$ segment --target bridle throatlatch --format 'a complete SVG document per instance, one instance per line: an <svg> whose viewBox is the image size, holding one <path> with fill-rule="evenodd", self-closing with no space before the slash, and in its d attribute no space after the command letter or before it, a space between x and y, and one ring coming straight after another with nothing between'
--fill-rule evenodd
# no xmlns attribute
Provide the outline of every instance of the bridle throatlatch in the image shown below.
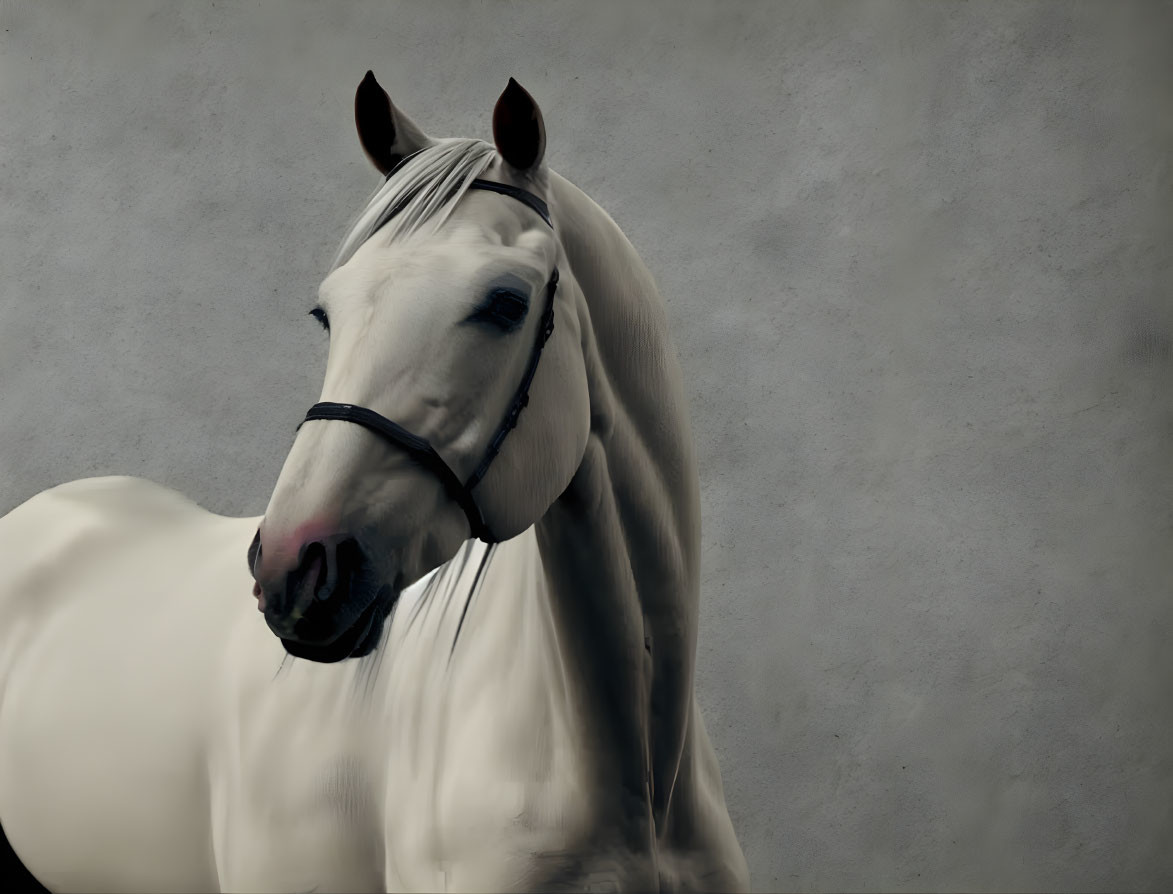
<svg viewBox="0 0 1173 894"><path fill-rule="evenodd" d="M372 410L358 405L330 402L320 402L311 407L303 421L322 420L346 421L365 427L406 451L439 479L450 496L463 510L469 523L471 535L487 543L498 542L485 522L471 491L484 477L507 436L516 426L521 413L529 402L529 392L543 349L554 329L554 299L559 276L555 267L546 285L545 306L526 368L507 412L489 442L481 459L468 479L463 482L425 437L421 437ZM468 187L493 192L521 201L539 214L546 223L552 227L547 205L541 198L523 189L506 184L477 178Z"/></svg>

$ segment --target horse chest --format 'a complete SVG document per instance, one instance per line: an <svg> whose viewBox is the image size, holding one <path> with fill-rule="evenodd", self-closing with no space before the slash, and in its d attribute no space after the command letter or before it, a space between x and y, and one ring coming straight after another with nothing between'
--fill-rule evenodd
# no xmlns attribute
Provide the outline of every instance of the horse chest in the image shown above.
<svg viewBox="0 0 1173 894"><path fill-rule="evenodd" d="M493 647L491 630L479 629L484 639L469 640L468 648L449 665L447 649L442 661L401 662L390 682L388 696L389 732L385 813L388 883L435 890L486 887L504 890L523 886L545 854L567 852L589 827L593 805L588 769L553 673L539 650L528 650L514 641L512 651Z"/></svg>
<svg viewBox="0 0 1173 894"><path fill-rule="evenodd" d="M329 667L293 661L274 676L272 666L239 694L223 768L222 827L217 848L229 887L248 888L251 880L283 878L293 890L344 885L347 889L428 890L525 887L551 855L567 853L585 835L593 807L583 756L542 652L517 648L505 653L483 628L450 663L450 648L436 648L437 637L422 623L411 638L396 638L394 629L383 656Z"/></svg>

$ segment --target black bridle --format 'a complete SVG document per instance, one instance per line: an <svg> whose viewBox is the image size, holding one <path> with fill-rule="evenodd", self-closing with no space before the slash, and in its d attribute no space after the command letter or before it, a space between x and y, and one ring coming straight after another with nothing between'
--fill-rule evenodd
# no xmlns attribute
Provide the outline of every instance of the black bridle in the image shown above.
<svg viewBox="0 0 1173 894"><path fill-rule="evenodd" d="M403 449L438 478L454 501L460 506L468 519L471 535L487 543L496 542L471 492L484 477L510 431L516 426L519 416L529 401L529 391L543 348L554 328L554 301L559 275L556 266L546 285L545 305L528 363L505 417L490 440L480 461L468 479L463 482L427 440L368 408L350 404L322 402L311 407L303 421L322 420L341 420L361 425ZM523 189L511 185L477 178L467 188L495 192L521 201L540 215L547 225L553 227L547 205L541 198ZM378 226L383 226L403 206L395 208Z"/></svg>

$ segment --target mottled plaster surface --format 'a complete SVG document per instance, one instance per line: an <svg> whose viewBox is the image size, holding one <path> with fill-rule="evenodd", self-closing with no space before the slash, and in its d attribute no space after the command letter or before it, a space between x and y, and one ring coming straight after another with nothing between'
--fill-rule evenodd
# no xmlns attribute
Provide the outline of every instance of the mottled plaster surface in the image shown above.
<svg viewBox="0 0 1173 894"><path fill-rule="evenodd" d="M377 182L353 136L350 98L367 67L430 133L488 137L491 106L510 74L527 86L545 109L551 163L614 214L661 282L688 381L705 507L703 621L697 686L723 766L728 802L758 890L1167 890L1173 887L1173 305L1170 237L1173 232L1173 7L1166 3L398 4L28 2L0 3L0 511L57 482L123 472L169 484L221 514L260 514L302 411L317 398L327 343L306 312L345 225Z"/></svg>

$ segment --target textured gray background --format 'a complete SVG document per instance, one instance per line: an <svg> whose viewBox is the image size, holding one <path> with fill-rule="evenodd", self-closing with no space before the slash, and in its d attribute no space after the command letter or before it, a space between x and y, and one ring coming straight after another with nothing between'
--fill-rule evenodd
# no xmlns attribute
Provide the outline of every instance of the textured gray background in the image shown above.
<svg viewBox="0 0 1173 894"><path fill-rule="evenodd" d="M485 4L70 4L37 1L0 6L0 512L65 479L124 472L167 483L221 514L260 514L300 415L318 394L327 341L306 313L346 223L379 179L359 152L351 118L352 91L369 66L408 113L435 135L489 136L492 102L513 74L545 109L551 164L613 212L662 284L686 374L700 458L705 518L704 601L698 687L722 761L730 808L758 890L1173 889L1173 602L1173 314L1170 237L1173 233L1173 7L1167 4Z"/></svg>

